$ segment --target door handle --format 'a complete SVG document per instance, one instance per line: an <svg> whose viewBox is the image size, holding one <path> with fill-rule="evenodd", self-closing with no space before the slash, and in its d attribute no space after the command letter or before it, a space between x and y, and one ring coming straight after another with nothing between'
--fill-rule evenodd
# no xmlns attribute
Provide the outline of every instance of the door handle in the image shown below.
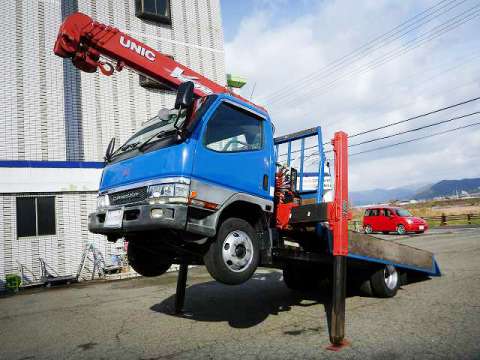
<svg viewBox="0 0 480 360"><path fill-rule="evenodd" d="M265 174L263 177L263 189L266 191L268 191L268 175Z"/></svg>

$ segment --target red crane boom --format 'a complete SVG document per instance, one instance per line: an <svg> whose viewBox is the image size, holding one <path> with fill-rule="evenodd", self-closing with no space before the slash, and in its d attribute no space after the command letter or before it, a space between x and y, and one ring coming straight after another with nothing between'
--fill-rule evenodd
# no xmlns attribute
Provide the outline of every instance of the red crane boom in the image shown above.
<svg viewBox="0 0 480 360"><path fill-rule="evenodd" d="M74 65L79 69L86 72L94 72L99 68L104 75L111 75L115 70L119 71L126 67L130 68L175 90L183 82L190 81L194 82L194 92L196 96L201 97L215 93L228 93L250 103L252 103L236 94L232 93L229 89L207 78L143 43L114 27L99 23L83 13L76 12L66 18L60 28L54 48L54 54L64 58L71 58ZM117 63L115 67L111 64L101 60L100 56L106 57Z"/></svg>

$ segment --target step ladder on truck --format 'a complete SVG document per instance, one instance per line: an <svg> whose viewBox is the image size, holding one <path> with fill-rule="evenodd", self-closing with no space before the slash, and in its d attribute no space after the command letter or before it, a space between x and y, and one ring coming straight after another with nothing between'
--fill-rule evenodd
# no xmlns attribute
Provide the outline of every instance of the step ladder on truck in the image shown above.
<svg viewBox="0 0 480 360"><path fill-rule="evenodd" d="M212 277L225 284L235 285L248 281L259 266L282 269L287 287L301 290L311 287L321 278L333 278L332 318L330 331L332 344L340 346L344 339L346 275L353 268L360 280L369 283L375 296L394 297L404 273L419 273L432 276L441 275L433 254L422 250L360 234L348 233L348 135L337 131L332 141L334 152L334 200L327 203L323 193L326 166L320 127L274 138L272 122L267 111L117 29L94 21L83 13L74 13L65 19L60 28L54 51L59 56L72 59L73 64L82 71L95 72L98 67L103 74L110 75L126 67L178 91L174 108L170 110L163 109L116 150L113 138L107 149L96 211L89 215L89 231L107 236L110 242L124 237L128 242L128 260L133 269L145 277L164 274L173 263L181 265L178 276L175 309L180 314L184 303L188 265L205 265ZM317 143L320 160L316 176L317 186L315 191L303 191L306 142L313 140ZM298 171L290 165L293 146L300 142ZM279 147L287 145L287 165L277 166Z"/></svg>

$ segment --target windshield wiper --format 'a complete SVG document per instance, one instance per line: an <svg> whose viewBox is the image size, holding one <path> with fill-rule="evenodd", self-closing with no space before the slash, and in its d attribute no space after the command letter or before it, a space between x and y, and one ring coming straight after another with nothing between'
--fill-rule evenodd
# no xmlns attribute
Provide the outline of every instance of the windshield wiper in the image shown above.
<svg viewBox="0 0 480 360"><path fill-rule="evenodd" d="M119 149L123 152L124 152L135 149L140 142L134 142L136 143L126 144L128 145L124 145Z"/></svg>
<svg viewBox="0 0 480 360"><path fill-rule="evenodd" d="M120 147L112 153L107 161L108 162L109 162L116 156L122 153L127 151L134 150L137 146L140 143L138 142L134 143L128 144Z"/></svg>
<svg viewBox="0 0 480 360"><path fill-rule="evenodd" d="M164 130L160 131L149 138L139 145L138 148L139 151L143 152L145 146L149 144L151 140L152 140L155 138L159 138L172 133L175 133L179 130L175 129L172 129L168 130Z"/></svg>

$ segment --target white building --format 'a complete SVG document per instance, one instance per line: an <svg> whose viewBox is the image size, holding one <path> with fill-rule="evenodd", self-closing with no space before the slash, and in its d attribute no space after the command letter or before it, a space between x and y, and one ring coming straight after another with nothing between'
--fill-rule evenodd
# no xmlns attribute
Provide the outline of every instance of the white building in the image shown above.
<svg viewBox="0 0 480 360"><path fill-rule="evenodd" d="M223 37L219 0L20 0L0 2L1 21L0 26L4 50L0 52L0 103L3 108L0 114L0 289L7 274L19 273L19 262L38 277L40 273L39 258L43 258L54 273L64 275L76 273L84 245L94 242L107 260L114 249L103 238L89 233L87 227L87 215L95 209L97 189L105 150L111 138L116 137L118 144L126 140L141 123L154 115L163 107L173 107L174 93L157 88L127 69L108 78L98 73L88 74L75 69L69 60L63 60L53 54L53 47L62 18L75 11L83 12L100 22L112 25L215 81L225 84Z"/></svg>

